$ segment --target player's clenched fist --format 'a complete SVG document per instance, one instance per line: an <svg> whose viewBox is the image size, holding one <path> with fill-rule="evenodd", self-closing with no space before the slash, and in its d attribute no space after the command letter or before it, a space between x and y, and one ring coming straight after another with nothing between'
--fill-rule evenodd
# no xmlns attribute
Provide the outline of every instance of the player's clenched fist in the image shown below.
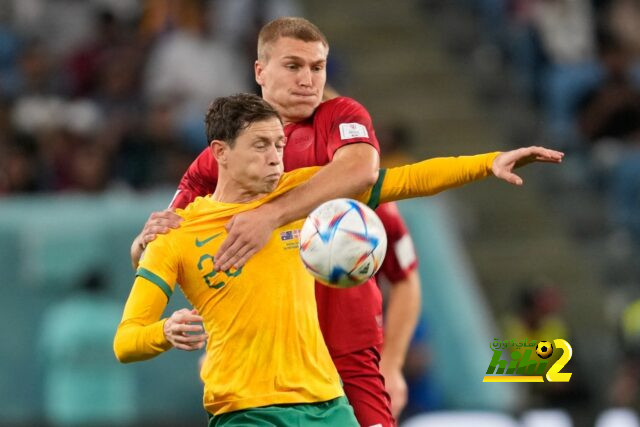
<svg viewBox="0 0 640 427"><path fill-rule="evenodd" d="M182 309L175 312L165 321L163 329L165 338L176 348L183 350L190 351L201 349L204 345L208 337L202 325L202 318L196 309L189 310L187 309Z"/></svg>

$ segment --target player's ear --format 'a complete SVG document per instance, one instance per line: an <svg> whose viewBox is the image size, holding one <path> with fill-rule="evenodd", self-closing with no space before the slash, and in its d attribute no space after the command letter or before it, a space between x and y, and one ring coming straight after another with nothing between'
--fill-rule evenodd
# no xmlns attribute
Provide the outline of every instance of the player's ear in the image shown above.
<svg viewBox="0 0 640 427"><path fill-rule="evenodd" d="M209 145L213 155L217 162L222 165L226 164L227 156L227 152L229 148L228 144L221 140L212 140Z"/></svg>
<svg viewBox="0 0 640 427"><path fill-rule="evenodd" d="M263 86L264 82L263 70L264 72L263 64L261 64L260 60L256 60L254 64L255 78L257 84L261 86Z"/></svg>

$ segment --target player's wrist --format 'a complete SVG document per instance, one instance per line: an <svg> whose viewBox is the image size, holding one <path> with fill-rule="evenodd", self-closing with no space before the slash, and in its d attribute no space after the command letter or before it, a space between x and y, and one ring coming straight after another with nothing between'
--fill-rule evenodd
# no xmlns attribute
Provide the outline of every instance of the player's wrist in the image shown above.
<svg viewBox="0 0 640 427"><path fill-rule="evenodd" d="M286 211L279 207L278 203L267 203L260 208L264 211L263 213L268 222L274 230L279 227L289 222L286 217Z"/></svg>
<svg viewBox="0 0 640 427"><path fill-rule="evenodd" d="M166 344L173 346L172 342L169 339L169 334L171 323L169 318L166 318L161 320L161 327L163 335L163 338Z"/></svg>

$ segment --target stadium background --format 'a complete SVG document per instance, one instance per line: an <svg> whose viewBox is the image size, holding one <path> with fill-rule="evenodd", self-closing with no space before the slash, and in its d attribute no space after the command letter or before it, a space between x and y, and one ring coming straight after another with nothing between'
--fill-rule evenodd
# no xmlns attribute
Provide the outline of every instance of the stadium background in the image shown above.
<svg viewBox="0 0 640 427"><path fill-rule="evenodd" d="M539 143L568 152L562 167L534 166L523 172L526 187L514 188L491 180L430 199L401 204L420 256L424 315L406 367L413 386L406 416L425 411L497 410L525 424L538 416L570 418L575 426L590 425L610 407L638 408L638 344L640 325L637 306L640 167L637 146L639 119L637 56L640 51L640 6L633 0L408 0L404 1L186 0L7 0L0 4L0 266L2 272L0 378L0 425L85 424L184 425L205 423L196 368L198 355L174 351L152 361L136 365L118 366L111 352L111 339L133 277L128 258L129 244L151 211L165 208L183 171L204 145L201 116L210 98L235 92L258 90L250 78L257 31L264 21L280 15L303 15L318 24L331 42L329 81L339 92L360 100L371 112L387 163L428 156L470 154ZM533 387L480 383L491 356L488 344L496 337L505 338L532 314L565 332L574 349L569 387L543 384ZM613 66L622 62L626 78L611 78ZM183 307L184 299L175 295L169 309ZM562 410L541 415L530 411L541 408ZM625 60L611 61L612 51ZM597 131L584 122L602 124Z"/></svg>

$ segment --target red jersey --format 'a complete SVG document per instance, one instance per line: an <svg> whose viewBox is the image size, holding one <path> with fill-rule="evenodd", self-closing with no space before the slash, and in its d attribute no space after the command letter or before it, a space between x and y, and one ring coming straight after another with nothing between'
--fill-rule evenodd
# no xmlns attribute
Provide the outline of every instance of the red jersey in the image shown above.
<svg viewBox="0 0 640 427"><path fill-rule="evenodd" d="M322 166L329 163L338 149L352 143L369 143L379 152L379 145L375 135L370 116L364 107L353 99L343 97L339 97L320 104L311 117L304 121L286 125L284 131L287 138L283 156L285 171L290 171L301 167ZM332 357L381 344L383 339L382 328L382 298L376 280L372 279L362 285L347 289L335 289L316 283L316 297L320 327ZM203 196L214 192L217 182L218 166L209 149L205 149L191 165L181 180L176 195L171 203L171 207L184 207L198 196Z"/></svg>
<svg viewBox="0 0 640 427"><path fill-rule="evenodd" d="M417 268L417 258L411 237L396 205L395 202L381 204L375 211L383 223L386 231L388 243L385 258L381 267L377 274L385 276L388 281L392 284L406 279L409 273Z"/></svg>

